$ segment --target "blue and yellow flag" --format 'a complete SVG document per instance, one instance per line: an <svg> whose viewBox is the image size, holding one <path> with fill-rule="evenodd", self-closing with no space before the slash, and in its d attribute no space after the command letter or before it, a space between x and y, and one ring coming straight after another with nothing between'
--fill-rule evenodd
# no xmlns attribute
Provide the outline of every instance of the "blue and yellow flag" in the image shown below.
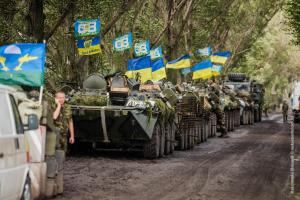
<svg viewBox="0 0 300 200"><path fill-rule="evenodd" d="M202 61L202 62L197 64L192 67L193 74L192 78L193 80L198 79L207 79L211 78L213 74L212 73L212 67L213 65L211 61L209 60L204 60L206 61Z"/></svg>
<svg viewBox="0 0 300 200"><path fill-rule="evenodd" d="M132 33L131 32L127 33L127 34L117 38L113 40L113 49L116 51L123 51L131 48L132 46L133 41L132 40Z"/></svg>
<svg viewBox="0 0 300 200"><path fill-rule="evenodd" d="M223 66L221 65L215 65L215 63L212 67L212 70L213 76L219 76L220 75L223 68Z"/></svg>
<svg viewBox="0 0 300 200"><path fill-rule="evenodd" d="M42 86L44 83L44 77L45 55L45 44L37 44L27 43L29 44L23 43L25 44L14 44L6 46L0 46L0 83L4 84L15 85Z"/></svg>
<svg viewBox="0 0 300 200"><path fill-rule="evenodd" d="M160 58L164 58L163 57L162 47L160 46L158 46L158 47L151 50L150 51L151 60L155 60Z"/></svg>
<svg viewBox="0 0 300 200"><path fill-rule="evenodd" d="M196 54L203 56L210 56L212 53L212 48L211 47L207 47L205 48L196 50Z"/></svg>
<svg viewBox="0 0 300 200"><path fill-rule="evenodd" d="M141 82L143 83L147 81L147 80L151 80L152 78L151 61L150 56L145 56L140 58L132 59L128 60L128 70L125 74L130 78L133 78L137 76L135 75L139 75L141 78Z"/></svg>
<svg viewBox="0 0 300 200"><path fill-rule="evenodd" d="M187 68L191 66L190 57L187 53L186 55L181 56L181 57L174 60L168 62L166 66L166 68L173 69L180 69Z"/></svg>
<svg viewBox="0 0 300 200"><path fill-rule="evenodd" d="M149 40L147 40L142 42L136 43L135 42L134 49L134 53L136 57L144 56L149 54L150 52L150 44Z"/></svg>
<svg viewBox="0 0 300 200"><path fill-rule="evenodd" d="M231 52L229 51L225 51L223 52L218 52L214 53L211 57L211 61L214 63L220 64L224 65L227 61L230 56L231 56Z"/></svg>
<svg viewBox="0 0 300 200"><path fill-rule="evenodd" d="M101 27L100 21L99 19L95 19L93 20L77 20L74 25L74 29L75 37L89 36L93 36L101 34L100 33L100 25Z"/></svg>
<svg viewBox="0 0 300 200"><path fill-rule="evenodd" d="M78 40L77 43L78 51L79 55L91 55L99 53L101 53L100 42L100 38L98 37L96 37L90 40Z"/></svg>
<svg viewBox="0 0 300 200"><path fill-rule="evenodd" d="M162 57L161 59L154 61L151 62L152 72L152 80L158 81L163 79L167 77L164 63L164 59Z"/></svg>

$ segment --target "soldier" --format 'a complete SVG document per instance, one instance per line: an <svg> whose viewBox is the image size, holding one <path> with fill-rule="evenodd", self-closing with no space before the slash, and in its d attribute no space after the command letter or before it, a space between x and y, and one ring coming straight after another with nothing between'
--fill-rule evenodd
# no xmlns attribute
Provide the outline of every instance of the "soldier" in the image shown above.
<svg viewBox="0 0 300 200"><path fill-rule="evenodd" d="M60 91L55 94L55 99L56 107L54 112L53 113L53 118L55 126L60 129L60 135L59 142L60 146L58 148L63 150L66 151L67 149L67 134L69 129L70 134L69 143L72 144L74 143L74 129L71 109L69 105L65 103L65 93L62 91Z"/></svg>
<svg viewBox="0 0 300 200"><path fill-rule="evenodd" d="M225 122L225 114L221 107L220 96L220 88L218 84L212 81L209 82L210 86L209 88L210 90L210 100L212 103L212 108L215 113L216 113L217 119L217 125L219 126L221 134L220 137L224 137L224 138L228 137Z"/></svg>
<svg viewBox="0 0 300 200"><path fill-rule="evenodd" d="M284 100L282 107L283 121L283 122L287 122L287 118L288 112L289 107L286 100Z"/></svg>

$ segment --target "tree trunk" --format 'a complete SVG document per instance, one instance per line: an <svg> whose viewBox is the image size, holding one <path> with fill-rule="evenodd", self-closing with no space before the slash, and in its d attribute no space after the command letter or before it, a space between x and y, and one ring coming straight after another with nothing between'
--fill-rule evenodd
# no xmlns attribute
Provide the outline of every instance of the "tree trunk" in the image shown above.
<svg viewBox="0 0 300 200"><path fill-rule="evenodd" d="M28 26L27 33L29 36L34 37L37 41L38 42L42 42L44 37L44 21L43 4L43 0L30 0L29 5L29 10L27 18L26 16Z"/></svg>

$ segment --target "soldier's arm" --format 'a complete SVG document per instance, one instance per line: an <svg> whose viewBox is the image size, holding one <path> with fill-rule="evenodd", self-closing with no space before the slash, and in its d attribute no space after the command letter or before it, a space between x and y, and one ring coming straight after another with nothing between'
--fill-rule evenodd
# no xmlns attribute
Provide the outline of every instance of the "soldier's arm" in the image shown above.
<svg viewBox="0 0 300 200"><path fill-rule="evenodd" d="M69 141L72 145L74 142L74 127L72 118L71 117L68 121L68 126L70 134L70 138Z"/></svg>
<svg viewBox="0 0 300 200"><path fill-rule="evenodd" d="M61 107L62 106L58 103L56 104L57 106L54 112L53 113L53 120L56 120L58 117L60 113Z"/></svg>
<svg viewBox="0 0 300 200"><path fill-rule="evenodd" d="M72 113L71 108L67 103L65 106L65 113L64 113L66 118L68 119L68 126L69 132L70 134L69 143L73 144L74 142L74 126L72 118Z"/></svg>

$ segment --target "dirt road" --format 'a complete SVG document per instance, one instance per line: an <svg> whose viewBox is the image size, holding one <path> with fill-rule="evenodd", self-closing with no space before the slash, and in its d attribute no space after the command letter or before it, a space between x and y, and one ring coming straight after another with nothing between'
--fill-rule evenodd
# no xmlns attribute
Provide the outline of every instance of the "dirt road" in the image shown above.
<svg viewBox="0 0 300 200"><path fill-rule="evenodd" d="M289 199L290 182L290 133L288 124L282 124L280 115L274 115L261 123L251 126L244 126L230 134L230 138L225 139L213 138L189 151L176 151L174 155L157 160L147 160L126 154L112 153L107 157L105 152L98 155L85 155L69 157L65 165L65 192L62 196L58 196L55 200L63 200L67 199L82 200L107 199L120 200L200 200L236 200L259 199L263 200L276 199L280 200ZM296 135L296 147L300 148L299 126ZM296 170L300 171L300 165L296 165Z"/></svg>

